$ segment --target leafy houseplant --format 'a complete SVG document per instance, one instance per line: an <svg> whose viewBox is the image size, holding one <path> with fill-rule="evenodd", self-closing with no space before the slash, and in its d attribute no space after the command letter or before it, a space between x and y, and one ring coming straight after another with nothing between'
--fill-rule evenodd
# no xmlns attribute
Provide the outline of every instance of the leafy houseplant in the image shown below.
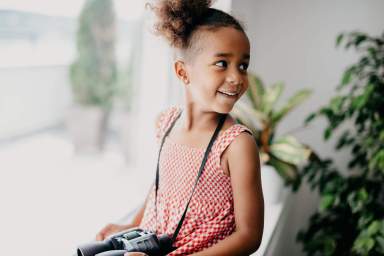
<svg viewBox="0 0 384 256"><path fill-rule="evenodd" d="M340 174L329 159L324 160L314 154L308 164L304 169L303 175L307 178L312 188L317 189L321 197L319 208L310 219L309 226L299 232L297 238L302 244L307 255L384 255L384 33L378 37L373 37L361 32L350 32L338 36L336 45L344 45L346 49L353 48L360 53L360 59L345 70L338 88L338 95L332 98L330 103L308 117L307 123L317 117L324 117L329 123L323 134L326 140L331 137L337 128L343 129L341 135L337 140L336 149L350 150L351 158L348 166L352 170L345 175ZM349 125L352 121L354 126Z"/></svg>
<svg viewBox="0 0 384 256"><path fill-rule="evenodd" d="M70 110L70 123L68 126L75 138L75 145L77 149L81 148L85 149L100 148L102 144L108 113L111 108L116 86L116 79L117 75L115 59L115 18L112 0L87 0L80 16L79 27L77 33L77 41L78 57L70 67L70 77L74 99L76 106Z"/></svg>
<svg viewBox="0 0 384 256"><path fill-rule="evenodd" d="M233 113L236 119L251 129L260 148L260 157L262 163L273 166L286 183L292 185L295 190L299 184L298 166L304 162L309 157L311 150L297 141L295 137L287 135L276 138L275 133L276 128L280 121L293 109L309 97L311 92L306 89L300 90L290 98L284 106L277 108L276 104L284 89L284 84L278 83L266 88L260 78L250 73L249 78L249 88L246 94L249 103L239 101L235 106Z"/></svg>

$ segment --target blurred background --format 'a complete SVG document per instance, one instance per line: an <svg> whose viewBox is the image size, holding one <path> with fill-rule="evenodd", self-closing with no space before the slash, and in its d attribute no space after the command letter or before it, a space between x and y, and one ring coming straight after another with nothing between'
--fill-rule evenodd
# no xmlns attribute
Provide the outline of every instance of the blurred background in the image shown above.
<svg viewBox="0 0 384 256"><path fill-rule="evenodd" d="M172 71L172 51L165 42L150 33L153 18L140 0L75 0L60 1L34 0L30 1L2 0L0 4L0 201L1 205L0 228L1 255L72 255L77 245L93 239L98 230L108 223L122 221L142 203L154 178L157 155L154 126L156 114L170 106L182 104L183 91ZM334 95L347 67L360 60L357 51L335 48L336 39L341 32L360 31L375 36L381 36L384 26L384 2L379 0L304 1L248 0L217 0L213 6L233 14L243 22L251 42L251 64L249 68L258 96L280 95L280 111L274 112L265 108L255 110L264 110L264 119L256 120L244 105L253 105L245 98L234 114L239 121L253 127L263 154L264 174L271 168L277 177L263 176L263 187L266 198L266 219L263 243L257 255L307 255L302 246L309 243L296 241L296 233L309 225L309 217L319 209L319 203L324 202L322 195L310 189L302 170L313 152L324 157L330 157L339 173L348 173L348 163L353 156L349 150L335 150L336 136L326 141L322 133L329 126L325 119L319 119L304 126L305 118L328 103ZM378 224L373 242L364 236L359 244L351 242L357 255L384 255L384 222ZM339 242L336 238L319 246L320 255L340 255L333 250ZM279 183L281 187L277 193L267 190L272 183ZM264 142L261 135L271 129L270 140ZM284 120L271 117L275 113L284 115ZM354 128L352 121L345 120L347 126ZM379 149L384 144L379 139ZM269 198L274 193L277 198Z"/></svg>

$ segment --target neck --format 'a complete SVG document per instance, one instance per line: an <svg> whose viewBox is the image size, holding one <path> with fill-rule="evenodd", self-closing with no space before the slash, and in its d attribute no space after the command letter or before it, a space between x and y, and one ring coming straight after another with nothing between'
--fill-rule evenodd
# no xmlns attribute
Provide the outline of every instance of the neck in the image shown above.
<svg viewBox="0 0 384 256"><path fill-rule="evenodd" d="M184 104L183 110L179 119L179 128L186 132L199 131L211 131L215 129L218 123L219 117L219 113L211 111L207 111L197 106L193 102L188 104Z"/></svg>

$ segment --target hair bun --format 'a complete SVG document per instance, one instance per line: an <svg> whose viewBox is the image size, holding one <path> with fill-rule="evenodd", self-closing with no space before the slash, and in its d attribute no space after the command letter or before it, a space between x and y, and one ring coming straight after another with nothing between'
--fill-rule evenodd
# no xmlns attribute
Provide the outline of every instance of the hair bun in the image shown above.
<svg viewBox="0 0 384 256"><path fill-rule="evenodd" d="M199 24L199 22L211 5L213 0L158 0L156 4L147 4L155 13L158 19L154 27L156 32L167 39L173 47L182 48L186 47L188 43L188 39L195 26Z"/></svg>

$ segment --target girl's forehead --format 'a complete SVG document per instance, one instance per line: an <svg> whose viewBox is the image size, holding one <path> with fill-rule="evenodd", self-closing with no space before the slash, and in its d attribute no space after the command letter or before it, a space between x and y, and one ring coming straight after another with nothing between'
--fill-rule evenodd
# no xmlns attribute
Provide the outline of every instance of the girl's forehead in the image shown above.
<svg viewBox="0 0 384 256"><path fill-rule="evenodd" d="M200 44L201 53L207 54L213 56L220 54L229 54L235 56L249 56L250 48L250 44L248 39L244 32L238 30L234 28L228 27L223 27L213 30L207 30L207 29L200 31L200 35L197 44Z"/></svg>

